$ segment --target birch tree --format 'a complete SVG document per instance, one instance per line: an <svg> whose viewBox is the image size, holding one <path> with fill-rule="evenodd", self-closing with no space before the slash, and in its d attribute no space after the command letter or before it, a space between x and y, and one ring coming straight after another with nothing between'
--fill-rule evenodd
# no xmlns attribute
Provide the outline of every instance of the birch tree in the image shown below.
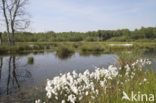
<svg viewBox="0 0 156 103"><path fill-rule="evenodd" d="M4 20L6 26L6 30L8 38L8 40L11 46L15 45L15 34L18 30L22 30L27 28L28 27L30 22L28 18L28 15L27 15L25 7L28 2L28 0L1 0L1 8Z"/></svg>

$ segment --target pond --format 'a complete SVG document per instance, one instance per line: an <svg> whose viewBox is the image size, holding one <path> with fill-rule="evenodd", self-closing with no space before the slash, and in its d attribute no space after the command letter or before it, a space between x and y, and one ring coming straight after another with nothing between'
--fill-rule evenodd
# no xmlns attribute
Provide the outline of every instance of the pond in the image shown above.
<svg viewBox="0 0 156 103"><path fill-rule="evenodd" d="M78 72L82 72L87 69L91 71L95 69L95 67L103 67L107 68L110 65L116 65L117 63L116 59L118 55L113 54L109 54L89 55L82 55L78 53L74 53L74 54L67 58L64 58L57 56L55 52L43 52L45 53L33 54L13 56L1 56L0 61L0 102L4 102L4 101L9 103L12 101L16 102L23 101L28 102L28 98L24 95L27 94L33 95L31 94L35 91L31 90L37 87L44 86L47 78L51 79L55 76L57 76L61 73L63 73L70 72L74 70ZM144 56L152 59L152 65L151 63L152 68L156 69L156 54L152 53L145 53ZM28 63L28 57L33 57L35 61L31 64Z"/></svg>

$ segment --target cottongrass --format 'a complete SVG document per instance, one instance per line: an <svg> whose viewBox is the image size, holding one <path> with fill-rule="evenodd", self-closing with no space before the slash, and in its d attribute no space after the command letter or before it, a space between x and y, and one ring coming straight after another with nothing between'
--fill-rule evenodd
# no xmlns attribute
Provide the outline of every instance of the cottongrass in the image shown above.
<svg viewBox="0 0 156 103"><path fill-rule="evenodd" d="M113 85L124 85L125 83L130 81L133 80L136 74L135 74L138 69L135 69L139 67L140 68L146 65L147 64L151 64L151 61L148 59L138 59L140 60L135 60L137 61L131 64L133 65L125 65L125 72L123 73L120 72L121 70L120 66L119 68L118 68L112 65L111 65L107 68L96 68L94 72L89 72L91 71L87 70L82 73L78 73L75 71L74 71L71 73L69 72L65 74L60 74L60 75L55 77L51 80L47 79L47 83L45 89L47 93L46 94L47 99L48 97L48 101L55 103L78 103L83 102L81 103L86 103L90 102L91 103L97 101L95 102L100 102L99 98L98 100L97 98L102 95L108 95L108 91L113 88L114 88ZM40 100L36 100L36 103L41 103L41 101ZM147 78L144 78L144 82L148 81ZM121 79L118 78L127 78L122 81ZM120 92L122 89L118 88ZM139 69L139 71L142 71L142 69Z"/></svg>
<svg viewBox="0 0 156 103"><path fill-rule="evenodd" d="M47 80L46 90L47 92L47 96L48 98L55 97L55 99L59 101L59 100L61 96L62 100L71 102L72 103L76 103L74 102L79 101L83 99L83 97L90 95L91 96L98 96L98 92L99 92L97 87L96 87L95 83L100 83L100 86L104 88L106 87L107 80L111 80L112 79L118 75L118 71L117 68L111 65L108 69L104 69L97 68L95 71L95 72L90 73L89 70L87 70L83 73L77 73L74 71L71 73L69 73L55 77L54 78L53 80Z"/></svg>

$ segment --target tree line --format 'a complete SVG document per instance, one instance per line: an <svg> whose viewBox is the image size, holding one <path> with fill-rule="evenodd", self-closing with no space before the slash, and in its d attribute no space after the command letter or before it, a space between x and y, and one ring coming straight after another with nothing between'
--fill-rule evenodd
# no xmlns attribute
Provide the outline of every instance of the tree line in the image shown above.
<svg viewBox="0 0 156 103"><path fill-rule="evenodd" d="M52 42L71 41L75 42L78 41L132 41L141 40L143 41L148 40L152 40L156 41L156 27L149 27L145 28L143 27L140 29L136 29L132 31L128 29L114 30L102 30L85 32L65 32L57 33L52 31L44 33L40 33L22 32L18 32L20 31L27 28L29 26L29 22L30 22L28 18L29 18L26 12L26 11L25 7L29 0L0 0L0 13L2 13L5 25L4 24L6 32L0 33L0 44L7 43L11 45L11 46L15 45L15 42Z"/></svg>
<svg viewBox="0 0 156 103"><path fill-rule="evenodd" d="M145 40L156 40L156 27L150 27L146 28L142 27L141 29L136 29L132 31L127 29L115 30L100 30L96 31L82 32L64 32L56 33L52 31L51 31L44 33L39 33L23 32L19 32L15 34L15 38L16 42L53 42L70 41L74 41L72 42L81 41L115 41L128 41ZM7 41L7 32L3 32L0 37L2 40L0 41Z"/></svg>

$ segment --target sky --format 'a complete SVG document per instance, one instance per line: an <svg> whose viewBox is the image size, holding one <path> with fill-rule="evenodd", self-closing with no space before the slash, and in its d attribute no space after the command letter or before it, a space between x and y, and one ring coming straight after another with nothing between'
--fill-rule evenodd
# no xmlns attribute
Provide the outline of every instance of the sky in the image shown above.
<svg viewBox="0 0 156 103"><path fill-rule="evenodd" d="M27 7L27 11L31 16L30 21L31 19L31 24L29 28L29 31L34 32L48 32L46 31L65 32L72 31L79 32L84 32L98 30L113 30L127 28L131 30L135 29L136 28L141 28L142 26L147 27L156 27L156 0L29 0L29 3Z"/></svg>

